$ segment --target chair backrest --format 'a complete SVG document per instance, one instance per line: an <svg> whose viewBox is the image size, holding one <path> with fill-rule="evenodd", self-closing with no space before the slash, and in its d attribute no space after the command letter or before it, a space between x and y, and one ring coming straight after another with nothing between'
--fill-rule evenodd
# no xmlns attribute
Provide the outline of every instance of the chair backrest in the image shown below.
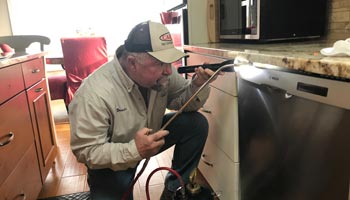
<svg viewBox="0 0 350 200"><path fill-rule="evenodd" d="M44 45L48 45L50 44L50 40L48 37L39 35L16 35L12 36L1 36L0 39L0 44L6 44L8 45L16 51L14 52L26 52L26 48L33 43L36 42L40 43L40 50L43 51L44 51Z"/></svg>
<svg viewBox="0 0 350 200"><path fill-rule="evenodd" d="M90 74L102 65L108 61L108 56L107 52L106 41L104 37L77 37L73 38L61 38L61 42L63 54L64 62L64 67L66 71L67 81L67 86L66 105L68 105L73 98L74 94L81 84L84 79Z"/></svg>

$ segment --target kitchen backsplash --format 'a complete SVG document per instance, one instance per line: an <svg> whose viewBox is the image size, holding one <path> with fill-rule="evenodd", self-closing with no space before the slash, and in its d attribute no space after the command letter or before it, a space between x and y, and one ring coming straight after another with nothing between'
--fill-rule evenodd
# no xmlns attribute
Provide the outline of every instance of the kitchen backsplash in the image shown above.
<svg viewBox="0 0 350 200"><path fill-rule="evenodd" d="M330 5L328 9L329 14L328 19L329 20L327 26L326 39L330 41L343 40L350 37L350 0L330 0ZM309 14L312 14L312 10L311 13Z"/></svg>

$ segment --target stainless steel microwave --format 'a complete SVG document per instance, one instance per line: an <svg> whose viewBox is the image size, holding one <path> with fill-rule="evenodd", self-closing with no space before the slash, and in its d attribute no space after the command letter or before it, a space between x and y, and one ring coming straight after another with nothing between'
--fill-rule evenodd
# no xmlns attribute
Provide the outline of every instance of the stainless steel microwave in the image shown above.
<svg viewBox="0 0 350 200"><path fill-rule="evenodd" d="M268 41L273 40L283 40L309 38L317 38L323 35L326 27L327 0L220 0L219 19L219 36L221 40L229 39L248 40L264 40Z"/></svg>

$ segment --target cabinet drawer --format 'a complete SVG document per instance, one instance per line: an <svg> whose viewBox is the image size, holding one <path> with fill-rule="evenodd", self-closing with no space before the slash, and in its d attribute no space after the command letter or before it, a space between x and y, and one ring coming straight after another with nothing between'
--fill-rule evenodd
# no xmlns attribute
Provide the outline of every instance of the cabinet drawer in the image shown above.
<svg viewBox="0 0 350 200"><path fill-rule="evenodd" d="M32 60L22 63L22 68L24 77L25 87L28 88L45 77L45 72L43 60L42 58L38 58L33 60Z"/></svg>
<svg viewBox="0 0 350 200"><path fill-rule="evenodd" d="M216 63L220 63L228 59L224 58L218 57L208 55L193 53L189 53L189 52L187 53L189 56L186 61L187 61L187 65L200 65L206 63L211 64Z"/></svg>
<svg viewBox="0 0 350 200"><path fill-rule="evenodd" d="M17 94L21 91L24 90L24 83L22 75L21 64L16 64L18 65L13 65L5 68L1 68L0 71L0 94L1 92L0 99L0 105L8 99Z"/></svg>
<svg viewBox="0 0 350 200"><path fill-rule="evenodd" d="M204 148L201 160L198 167L200 171L207 181L213 190L220 200L239 200L239 163L235 163L230 160L210 139L208 139Z"/></svg>
<svg viewBox="0 0 350 200"><path fill-rule="evenodd" d="M237 83L236 77L236 73L234 72L226 72L223 76L218 76L216 80L211 83L211 85L225 92L234 96L237 96L237 90L236 81ZM191 53L186 53L190 56L187 59L187 65L200 65L206 63L211 64L216 63L220 63L229 59L206 55Z"/></svg>
<svg viewBox="0 0 350 200"><path fill-rule="evenodd" d="M4 181L9 174L15 167L16 165L27 150L34 141L33 132L29 110L26 95L24 91L9 101L0 106L0 114L1 118L0 123L0 140L2 144L7 143L7 144L0 146L0 185ZM12 139L10 142L10 137Z"/></svg>
<svg viewBox="0 0 350 200"><path fill-rule="evenodd" d="M209 98L200 111L207 119L209 124L209 138L234 162L239 162L239 151L238 118L238 98L234 97L212 87Z"/></svg>
<svg viewBox="0 0 350 200"><path fill-rule="evenodd" d="M39 167L38 166L34 143L33 143L18 164L6 181L0 187L0 199L7 200L13 200L22 199L31 200L35 200L41 189L42 185L40 177Z"/></svg>

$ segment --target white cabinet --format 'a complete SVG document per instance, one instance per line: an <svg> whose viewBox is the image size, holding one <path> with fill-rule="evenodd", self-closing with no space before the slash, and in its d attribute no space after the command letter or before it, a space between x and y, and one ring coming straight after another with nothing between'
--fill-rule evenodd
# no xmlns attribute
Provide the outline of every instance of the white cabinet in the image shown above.
<svg viewBox="0 0 350 200"><path fill-rule="evenodd" d="M220 200L239 200L239 169L238 126L238 103L236 81L236 76L234 72L225 72L224 76L219 76L211 85L211 91L208 100L200 111L207 119L209 123L209 135L203 151L201 160L198 167L200 171ZM218 63L222 62L226 59L207 55L203 55L192 53L187 53L190 55L187 61L187 65L197 65L205 63Z"/></svg>
<svg viewBox="0 0 350 200"><path fill-rule="evenodd" d="M201 173L205 178L210 185L213 191L220 200L235 200L239 199L239 163L232 162L221 149L220 149L209 139L208 139L205 146L200 163L198 167Z"/></svg>
<svg viewBox="0 0 350 200"><path fill-rule="evenodd" d="M235 162L239 162L238 147L238 115L237 111L238 107L237 97L232 96L225 93L217 89L212 87L211 89L210 96L206 103L200 111L205 115L208 120L209 124L209 134L208 138L220 149L228 156L231 161Z"/></svg>

